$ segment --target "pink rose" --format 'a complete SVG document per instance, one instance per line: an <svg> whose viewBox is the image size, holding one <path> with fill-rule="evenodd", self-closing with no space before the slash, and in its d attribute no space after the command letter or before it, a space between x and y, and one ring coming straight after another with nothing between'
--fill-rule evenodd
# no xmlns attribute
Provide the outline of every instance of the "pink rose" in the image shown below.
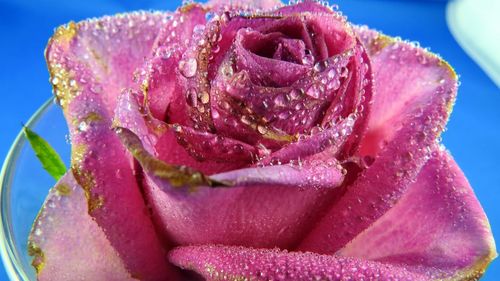
<svg viewBox="0 0 500 281"><path fill-rule="evenodd" d="M30 249L39 280L189 280L201 276L208 280L393 280L478 279L496 253L488 221L463 173L438 141L454 103L458 79L450 66L439 57L413 45L349 23L336 9L309 0L288 6L272 0L223 2L215 0L207 4L187 4L173 13L131 13L60 26L49 42L46 54L54 92L63 109L70 128L73 152L71 169L51 191L30 236Z"/></svg>

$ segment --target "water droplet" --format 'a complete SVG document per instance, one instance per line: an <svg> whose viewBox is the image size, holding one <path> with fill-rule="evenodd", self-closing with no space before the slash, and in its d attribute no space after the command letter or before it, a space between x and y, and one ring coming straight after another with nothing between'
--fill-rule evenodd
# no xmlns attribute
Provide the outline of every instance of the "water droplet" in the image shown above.
<svg viewBox="0 0 500 281"><path fill-rule="evenodd" d="M193 77L196 73L197 69L197 62L194 58L190 58L186 60L181 60L179 63L179 68L181 72L181 74L187 78Z"/></svg>
<svg viewBox="0 0 500 281"><path fill-rule="evenodd" d="M203 104L207 104L209 102L210 98L209 94L207 92L203 92L200 97L200 99Z"/></svg>
<svg viewBox="0 0 500 281"><path fill-rule="evenodd" d="M311 97L315 98L319 98L319 93L320 95L318 88L314 85L312 86L307 90L306 94Z"/></svg>
<svg viewBox="0 0 500 281"><path fill-rule="evenodd" d="M205 27L204 25L198 24L199 25L195 25L195 27L193 29L193 33L200 33L204 31ZM202 45L204 44L200 44L198 45Z"/></svg>
<svg viewBox="0 0 500 281"><path fill-rule="evenodd" d="M261 125L258 125L257 128L258 132L263 135L267 133L268 131L268 130L265 126Z"/></svg>
<svg viewBox="0 0 500 281"><path fill-rule="evenodd" d="M248 116L244 115L243 115L240 120L241 120L242 123L247 125L251 124L251 121Z"/></svg>
<svg viewBox="0 0 500 281"><path fill-rule="evenodd" d="M174 124L173 127L172 127L175 132L180 133L182 132L182 127L180 125L176 124Z"/></svg>
<svg viewBox="0 0 500 281"><path fill-rule="evenodd" d="M327 66L327 62L325 61L319 61L321 62L317 62L314 66L314 70L318 72L320 72L324 71Z"/></svg>
<svg viewBox="0 0 500 281"><path fill-rule="evenodd" d="M293 89L289 94L291 99L294 100L298 99L301 95L303 92L303 90L301 89Z"/></svg>
<svg viewBox="0 0 500 281"><path fill-rule="evenodd" d="M302 61L303 65L311 65L313 64L315 59L311 51L306 49L304 57L303 56Z"/></svg>
<svg viewBox="0 0 500 281"><path fill-rule="evenodd" d="M291 114L287 111L279 113L278 117L281 119L285 119L289 117L290 115Z"/></svg>
<svg viewBox="0 0 500 281"><path fill-rule="evenodd" d="M283 107L286 105L286 101L284 96L283 95L279 95L274 98L274 102L276 106Z"/></svg>
<svg viewBox="0 0 500 281"><path fill-rule="evenodd" d="M80 122L78 126L78 130L81 132L83 132L87 131L89 126L88 125L85 121L81 121L83 122Z"/></svg>
<svg viewBox="0 0 500 281"><path fill-rule="evenodd" d="M345 78L346 77L348 76L348 68L346 67L342 67L340 72L340 76Z"/></svg>
<svg viewBox="0 0 500 281"><path fill-rule="evenodd" d="M186 96L186 101L188 105L193 106L197 106L197 95L195 90L193 89L189 89Z"/></svg>

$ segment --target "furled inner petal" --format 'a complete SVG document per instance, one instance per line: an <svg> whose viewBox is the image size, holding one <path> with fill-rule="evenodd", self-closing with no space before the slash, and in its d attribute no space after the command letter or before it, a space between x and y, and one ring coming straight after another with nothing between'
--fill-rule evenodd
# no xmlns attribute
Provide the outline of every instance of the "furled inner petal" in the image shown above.
<svg viewBox="0 0 500 281"><path fill-rule="evenodd" d="M236 186L257 186L266 187L270 186L275 187L308 188L333 188L339 186L343 179L342 168L338 162L333 159L329 161L322 161L306 160L296 163L290 163L286 164L253 168L246 168L223 173L210 176L210 178L219 182L224 182Z"/></svg>
<svg viewBox="0 0 500 281"><path fill-rule="evenodd" d="M263 34L253 30L241 29L235 39L235 54L234 58L236 71L247 70L251 80L254 84L271 87L280 87L289 86L309 72L311 65L307 66L302 66L302 59L305 54L305 49L303 45L303 41L286 41L281 33L277 32L273 33ZM277 47L282 46L281 52ZM294 42L296 46L290 46ZM280 59L274 59L277 55ZM288 44L284 46L285 41Z"/></svg>
<svg viewBox="0 0 500 281"><path fill-rule="evenodd" d="M173 128L175 132L178 142L185 147L188 152L195 158L200 161L204 161L209 160L219 162L234 162L235 164L234 168L237 168L236 163L240 163L241 167L247 165L253 162L257 158L260 153L257 148L240 141L218 135L205 132L200 132L188 127L183 127L179 125L174 125Z"/></svg>
<svg viewBox="0 0 500 281"><path fill-rule="evenodd" d="M347 22L335 12L318 4L307 2L304 7L311 7L312 11L304 11L303 16L278 10L274 13L248 16L244 14L226 13L219 15L194 34L189 47L179 64L180 78L188 110L188 115L192 123L188 124L198 130L218 134L254 145L262 145L267 149L275 150L285 144L296 140L296 134L306 132L316 125L324 125L336 116L346 117L349 110L357 111L362 98L369 104L371 88L365 84L369 66L358 59L364 51L354 49L357 43L353 32ZM365 118L361 118L356 128L363 132ZM356 140L349 140L347 147L356 147ZM345 104L345 108L331 107L333 103ZM344 59L351 56L357 57L352 61ZM353 81L354 86L345 86L349 81ZM352 137L359 140L362 132ZM345 61L351 65L340 67ZM314 6L321 6L318 11ZM346 101L341 100L346 95ZM328 118L323 118L326 113Z"/></svg>
<svg viewBox="0 0 500 281"><path fill-rule="evenodd" d="M116 110L114 123L115 127L122 127L131 131L140 138L147 151L162 160L173 165L184 165L200 171L206 174L211 174L239 168L251 162L251 158L255 152L255 148L249 146L234 140L222 138L209 133L197 131L191 128L173 124L168 124L162 121L155 119L148 110L147 106L141 106L144 97L139 93L132 91L125 91L119 98L119 105ZM222 154L216 155L218 151L225 151L229 153L230 150L234 152L233 156L237 155L237 161L221 161L228 155ZM217 147L206 150L204 143L206 141L215 143ZM203 138L201 139L196 138L197 135Z"/></svg>
<svg viewBox="0 0 500 281"><path fill-rule="evenodd" d="M202 246L188 246L176 248L169 253L170 261L184 269L196 271L207 280L318 280L405 280L409 281L426 280L425 276L410 272L402 267L353 258L323 255L312 253L282 251L277 249L254 249L250 248L206 245Z"/></svg>
<svg viewBox="0 0 500 281"><path fill-rule="evenodd" d="M184 124L187 123L186 108L184 99L178 100L182 95L182 89L177 80L175 69L178 68L182 55L185 51L189 42L186 38L191 38L195 29L205 24L205 17L206 11L199 4L189 4L188 6L182 7L167 17L154 43L151 57L147 59L143 66L136 71L136 80L140 85L146 97L146 103L153 116L160 120L169 119L166 121Z"/></svg>
<svg viewBox="0 0 500 281"><path fill-rule="evenodd" d="M290 161L298 159L306 159L319 153L328 152L331 158L335 158L342 146L349 137L352 132L355 120L351 117L348 117L340 122L340 123L328 128L323 129L308 136L300 139L295 142L291 143L272 153L260 160L259 163L263 165L267 165L276 162L287 163Z"/></svg>

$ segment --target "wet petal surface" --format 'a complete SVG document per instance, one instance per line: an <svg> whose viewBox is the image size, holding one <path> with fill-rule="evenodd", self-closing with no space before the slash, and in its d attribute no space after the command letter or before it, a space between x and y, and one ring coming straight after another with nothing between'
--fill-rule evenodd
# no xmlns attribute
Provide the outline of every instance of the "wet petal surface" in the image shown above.
<svg viewBox="0 0 500 281"><path fill-rule="evenodd" d="M191 244L220 243L230 245L243 245L265 247L281 246L288 247L297 241L315 218L314 214L324 208L327 201L331 200L337 193L335 187L341 183L342 177L341 167L335 162L330 165L322 162L306 163L295 166L276 166L233 171L208 177L186 167L170 165L154 157L141 143L138 137L126 129L118 129L118 133L124 143L140 163L145 172L144 184L147 198L157 223L163 234L168 236L175 244ZM284 172L288 172L289 177L285 177ZM300 181L302 185L296 185Z"/></svg>
<svg viewBox="0 0 500 281"><path fill-rule="evenodd" d="M435 103L434 95L449 96L447 92L454 89L457 78L455 73L448 63L438 57L411 43L392 38L365 27L356 27L356 31L366 48L372 63L375 92L371 109L371 117L368 121L368 128L361 145L361 155L376 156L380 149L394 137L397 130L413 116L422 114L425 109ZM451 113L452 102L447 110ZM431 120L422 120L426 122L435 122Z"/></svg>
<svg viewBox="0 0 500 281"><path fill-rule="evenodd" d="M142 280L160 280L171 274L165 258L163 246L157 236L149 215L145 212L146 208L141 192L132 169L130 159L119 140L111 129L111 117L121 89L132 84L132 74L149 53L165 14L135 13L86 21L59 28L49 43L46 54L54 90L61 103L69 126L72 143L71 169L78 183L85 193L88 205L88 212L102 229L132 276L140 276ZM134 237L133 241L127 237Z"/></svg>
<svg viewBox="0 0 500 281"><path fill-rule="evenodd" d="M488 221L467 180L452 158L446 151L437 150L432 153L432 157L421 170L415 182L410 186L405 194L396 205L377 221L339 251L340 255L380 261L415 268L414 271L427 275L433 279L444 279L448 278L467 279L479 278L483 273L487 264L496 256L494 241Z"/></svg>
<svg viewBox="0 0 500 281"><path fill-rule="evenodd" d="M33 266L37 269L38 280L59 280L63 281L78 280L135 280L127 270L119 255L107 239L103 231L88 213L88 206L84 191L76 182L70 171L52 188L34 224L29 241L29 252L33 257Z"/></svg>
<svg viewBox="0 0 500 281"><path fill-rule="evenodd" d="M376 262L344 257L323 255L312 253L290 252L273 249L255 249L240 247L208 246L189 246L176 248L169 253L170 261L182 268L195 271L208 280L312 280L409 280L426 280L426 277L407 271L405 268Z"/></svg>
<svg viewBox="0 0 500 281"><path fill-rule="evenodd" d="M456 93L456 76L445 62L428 53L425 54L430 64L424 68L414 67L423 71L422 75L416 76L416 80L404 80L410 85L420 85L429 74L441 73L445 82L436 87L426 88L421 88L422 92L418 96L427 97L426 102L415 107L405 116L403 125L395 126L396 130L392 135L390 140L377 154L372 165L368 168L348 187L346 192L339 201L334 204L328 213L305 239L299 249L325 253L334 253L387 212L402 196L428 159L432 149L435 144L447 121ZM414 58L416 51L421 52L423 50L408 50L409 53L402 57L409 60L406 64L402 64L398 70L410 69L419 61ZM379 86L378 91L384 92ZM371 118L377 118L372 113ZM368 133L365 140L370 138Z"/></svg>

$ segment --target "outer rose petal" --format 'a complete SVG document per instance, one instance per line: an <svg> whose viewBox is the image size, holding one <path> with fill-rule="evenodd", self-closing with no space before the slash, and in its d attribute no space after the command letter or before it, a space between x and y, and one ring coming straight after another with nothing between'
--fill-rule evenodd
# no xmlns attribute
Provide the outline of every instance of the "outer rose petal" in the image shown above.
<svg viewBox="0 0 500 281"><path fill-rule="evenodd" d="M131 85L132 71L138 66L149 52L164 16L160 14L136 13L87 21L59 28L47 47L47 60L55 93L60 100L70 129L72 144L72 171L79 185L84 189L88 202L90 214L103 230L111 244L120 256L129 272L134 276L139 276L143 280L161 280L170 275L162 246L147 212L144 202L125 149L111 129L110 115L116 104L116 98L122 88ZM133 241L124 237L134 237Z"/></svg>
<svg viewBox="0 0 500 281"><path fill-rule="evenodd" d="M488 221L467 180L457 165L448 153L441 151L434 151L433 156L420 172L415 183L411 184L406 193L396 205L382 217L337 253L341 255L405 265L419 267L418 271L424 273L433 279L453 278L472 280L480 277L489 263L496 255L495 247Z"/></svg>
<svg viewBox="0 0 500 281"><path fill-rule="evenodd" d="M347 187L347 191L331 208L322 220L304 240L299 249L324 253L334 253L388 211L400 198L426 162L430 153L430 147L434 145L446 123L456 94L456 75L444 61L429 53L406 44L403 48L391 48L396 56L403 62L398 68L387 68L385 72L394 73L409 71L421 73L410 76L414 80L406 80L405 83L414 86L408 88L420 91L417 96L426 98L415 103L413 108L404 115L402 126L398 124L389 141L377 155L374 162L352 185ZM383 86L392 86L388 84L378 84L379 88L375 88L375 92L390 92ZM427 61L426 66L420 65L417 55L424 56ZM433 83L442 79L442 83ZM435 87L427 86L428 82ZM375 81L378 73L375 73Z"/></svg>
<svg viewBox="0 0 500 281"><path fill-rule="evenodd" d="M365 137L362 141L360 154L365 155L376 156L380 149L393 138L399 127L406 122L413 115L421 113L424 108L428 106L437 91L441 89L448 90L449 86L449 75L456 79L455 73L447 63L441 60L437 56L403 41L397 40L364 27L356 27L355 29L363 43L371 60L374 79L374 86L375 92L372 100L371 115L368 121L368 128Z"/></svg>
<svg viewBox="0 0 500 281"><path fill-rule="evenodd" d="M292 252L264 249L255 249L240 247L210 246L188 246L177 248L171 251L169 255L171 262L185 269L194 270L208 280L295 280L299 281L308 280L403 280L413 281L426 280L424 276L409 271L401 267L375 262L337 256L320 255L313 253Z"/></svg>
<svg viewBox="0 0 500 281"><path fill-rule="evenodd" d="M43 281L57 280L62 281L87 280L107 280L111 281L134 280L127 271L123 262L106 237L103 231L88 213L88 206L83 189L77 184L71 172L69 172L51 189L43 207L35 222L34 227L30 236L29 247L30 255L34 256L33 264L38 272L38 280Z"/></svg>
<svg viewBox="0 0 500 281"><path fill-rule="evenodd" d="M230 245L242 245L260 247L291 247L299 239L314 220L317 212L321 211L336 193L337 189L330 189L339 185L342 179L340 168L336 163L319 163L315 166L304 163L302 167L278 166L261 169L255 168L244 171L234 171L223 174L206 177L190 170L169 165L153 157L141 144L138 138L126 129L118 129L117 132L125 144L140 163L145 172L145 193L160 231L177 244L197 244L216 243ZM212 188L207 186L210 181L238 184L242 186ZM272 172L278 174L291 171L296 178L275 177ZM270 181L258 182L253 175L260 172ZM304 179L300 169L304 169L311 174L311 178ZM290 182L308 181L309 185L300 187Z"/></svg>

